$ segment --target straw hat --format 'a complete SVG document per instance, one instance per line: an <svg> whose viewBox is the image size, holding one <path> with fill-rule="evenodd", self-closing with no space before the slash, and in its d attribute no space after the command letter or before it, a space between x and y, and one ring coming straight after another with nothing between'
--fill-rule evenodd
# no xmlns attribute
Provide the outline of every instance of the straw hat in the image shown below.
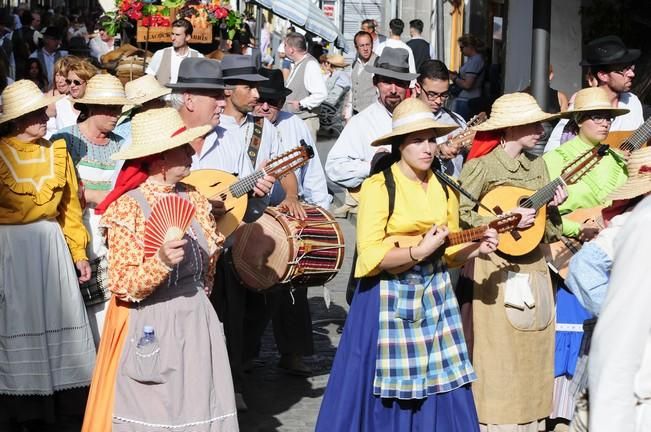
<svg viewBox="0 0 651 432"><path fill-rule="evenodd" d="M627 163L628 179L623 185L608 196L607 200L616 200L629 199L651 192L651 147L645 147L631 153L630 157Z"/></svg>
<svg viewBox="0 0 651 432"><path fill-rule="evenodd" d="M132 81L127 82L124 87L126 97L132 105L139 105L144 103L161 97L170 94L172 90L161 85L154 76L147 74Z"/></svg>
<svg viewBox="0 0 651 432"><path fill-rule="evenodd" d="M87 83L86 89L83 97L74 101L76 109L78 104L97 105L109 105L120 106L133 103L126 98L124 87L120 80L115 76L108 74L99 74L92 77Z"/></svg>
<svg viewBox="0 0 651 432"><path fill-rule="evenodd" d="M436 121L432 112L428 105L416 98L407 98L394 109L392 119L392 132L377 139L370 144L373 146L378 146L387 144L391 144L394 138L415 132L431 129L435 129L438 137L444 135L458 128L457 125L444 124Z"/></svg>
<svg viewBox="0 0 651 432"><path fill-rule="evenodd" d="M330 54L332 55L327 55L327 60L332 66L337 67L344 68L348 66L349 65L343 55L338 54Z"/></svg>
<svg viewBox="0 0 651 432"><path fill-rule="evenodd" d="M562 117L567 118L572 117L572 115L576 113L596 111L610 111L613 116L618 116L623 115L629 112L629 109L623 108L614 108L611 103L605 90L598 87L588 87L580 90L576 93L572 109L566 111L561 114Z"/></svg>
<svg viewBox="0 0 651 432"><path fill-rule="evenodd" d="M211 130L212 126L208 125L187 129L178 113L174 108L161 108L159 109L152 109L135 115L132 120L132 144L127 148L116 153L111 156L113 160L124 160L135 159L160 153L178 147L206 134Z"/></svg>
<svg viewBox="0 0 651 432"><path fill-rule="evenodd" d="M51 96L47 96L42 93L36 84L29 80L19 80L6 87L1 96L3 112L0 116L0 124L20 117L27 114L38 110L51 104L64 97L63 95Z"/></svg>
<svg viewBox="0 0 651 432"><path fill-rule="evenodd" d="M560 114L553 114L544 112L540 107L534 97L525 93L517 92L504 95L495 100L492 106L490 118L482 124L471 128L476 131L492 131L517 126L525 125L549 120L557 118Z"/></svg>

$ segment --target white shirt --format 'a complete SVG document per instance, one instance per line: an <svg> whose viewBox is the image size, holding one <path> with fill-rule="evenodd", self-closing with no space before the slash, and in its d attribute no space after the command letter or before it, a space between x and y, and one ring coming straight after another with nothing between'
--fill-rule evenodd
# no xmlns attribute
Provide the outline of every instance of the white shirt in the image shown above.
<svg viewBox="0 0 651 432"><path fill-rule="evenodd" d="M146 70L147 74L155 76L159 69L162 61L164 50L171 50L171 59L170 82L172 84L176 83L178 79L178 73L181 61L189 57L191 52L194 53L194 57L205 57L201 53L189 47L185 55L180 55L171 47L170 47L156 51L154 54L151 61Z"/></svg>
<svg viewBox="0 0 651 432"><path fill-rule="evenodd" d="M327 96L327 91L320 67L318 62L309 61L305 64L304 83L305 89L309 92L309 96L306 97L299 101L301 106L309 109L313 109L320 106ZM294 62L286 83L287 88L294 78L295 66Z"/></svg>
<svg viewBox="0 0 651 432"><path fill-rule="evenodd" d="M322 207L327 210L330 206L332 198L328 193L326 178L315 143L314 143L310 132L304 121L292 113L280 111L275 124L279 133L283 152L288 151L300 145L300 141L304 140L306 144L312 148L314 152L314 157L304 166L295 171L298 182L299 190L299 195L305 202Z"/></svg>
<svg viewBox="0 0 651 432"><path fill-rule="evenodd" d="M66 96L55 103L56 112L55 123L56 131L59 131L65 128L76 124L78 119L79 113L75 112L73 106L74 100L70 96Z"/></svg>
<svg viewBox="0 0 651 432"><path fill-rule="evenodd" d="M206 137L200 153L193 155L192 170L203 169L219 169L236 175L241 178L256 171L262 162L276 157L282 152L278 132L273 124L268 121L264 120L262 137L256 160L255 168L252 164L247 152L253 131L254 116L248 114L239 125L232 116L222 115L220 125ZM261 216L269 201L269 196L255 199L249 198L249 203L244 220L250 222Z"/></svg>
<svg viewBox="0 0 651 432"><path fill-rule="evenodd" d="M89 43L90 55L96 59L101 62L101 56L105 54L114 50L114 39L110 42L106 42L102 40L100 36L96 36L91 39Z"/></svg>
<svg viewBox="0 0 651 432"><path fill-rule="evenodd" d="M651 221L651 198L647 198L636 207L615 241L615 256L607 295L591 342L589 370L590 405L589 432L639 432L651 430L651 313L651 291L646 270L651 242L651 230L647 229Z"/></svg>
<svg viewBox="0 0 651 432"><path fill-rule="evenodd" d="M627 114L616 117L610 127L610 131L633 131L639 128L644 122L642 106L637 96L630 92L620 93L618 105L618 108L626 108L630 110ZM555 127L550 136L545 147L544 152L552 151L559 146L563 131L569 120L570 119L561 119ZM572 105L567 109L573 109Z"/></svg>
<svg viewBox="0 0 651 432"><path fill-rule="evenodd" d="M380 57L382 52L385 47L398 48L407 50L409 54L408 60L409 68L409 73L417 73L413 52L409 46L403 41L394 39L389 38L384 42L380 43L375 53ZM412 80L410 83L410 88L414 88L416 80Z"/></svg>
<svg viewBox="0 0 651 432"><path fill-rule="evenodd" d="M325 167L327 176L334 182L344 187L351 188L359 186L370 174L371 162L379 147L372 147L370 142L392 131L392 115L378 100L368 107L350 119L341 133L328 155ZM390 150L390 146L386 145L386 149Z"/></svg>
<svg viewBox="0 0 651 432"><path fill-rule="evenodd" d="M437 112L439 113L434 113L435 120L444 124L448 124L457 126L462 130L466 130L467 128L465 120L458 114L451 111L449 112L442 109ZM464 159L461 153L449 160L441 159L440 160L442 167L445 173L459 179ZM461 131L455 130L446 135L437 138L437 144L441 144L445 142L450 138L456 135Z"/></svg>

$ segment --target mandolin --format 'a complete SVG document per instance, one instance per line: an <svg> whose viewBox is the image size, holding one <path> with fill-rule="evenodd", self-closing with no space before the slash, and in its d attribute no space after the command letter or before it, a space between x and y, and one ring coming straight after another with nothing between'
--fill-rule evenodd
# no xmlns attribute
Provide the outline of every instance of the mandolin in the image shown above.
<svg viewBox="0 0 651 432"><path fill-rule="evenodd" d="M611 131L603 143L615 148L619 148L626 151L634 151L644 146L648 142L651 137L651 118L648 118L636 131Z"/></svg>
<svg viewBox="0 0 651 432"><path fill-rule="evenodd" d="M488 117L485 112L481 112L473 117L466 123L467 129L454 131L452 132L452 136L444 143L452 147L458 146L462 148L469 147L472 143L474 139L476 132L475 130L471 130L471 128L480 124L486 121Z"/></svg>
<svg viewBox="0 0 651 432"><path fill-rule="evenodd" d="M581 154L564 168L561 175L537 191L533 191L525 188L510 186L499 186L491 190L482 197L478 213L483 216L488 216L492 214L486 209L492 209L495 214L503 213L502 207L511 210L518 207L536 209L536 215L532 226L524 229L518 228L508 233L504 233L499 236L498 250L505 254L513 256L522 256L536 248L542 239L545 230L546 218L546 204L552 200L558 186L574 184L589 171L597 165L603 155L607 153L608 145L600 145Z"/></svg>
<svg viewBox="0 0 651 432"><path fill-rule="evenodd" d="M504 214L493 220L487 224L457 232L451 233L447 236L446 246L452 246L475 241L481 239L485 232L490 228L495 229L498 233L507 232L516 228L521 218L521 214L515 213L513 214ZM383 244L401 248L417 246L423 238L424 234L407 234L401 235L389 236L383 240ZM406 264L389 270L390 273L397 274L404 272L413 266L413 263Z"/></svg>
<svg viewBox="0 0 651 432"><path fill-rule="evenodd" d="M269 161L266 166L245 177L239 178L222 170L210 169L195 170L187 177L182 182L193 186L204 196L210 200L220 200L224 201L226 213L216 221L218 231L227 237L237 228L242 221L247 208L248 200L248 193L252 191L258 180L268 174L278 179L306 164L314 155L314 150L301 140L302 145L288 151Z"/></svg>

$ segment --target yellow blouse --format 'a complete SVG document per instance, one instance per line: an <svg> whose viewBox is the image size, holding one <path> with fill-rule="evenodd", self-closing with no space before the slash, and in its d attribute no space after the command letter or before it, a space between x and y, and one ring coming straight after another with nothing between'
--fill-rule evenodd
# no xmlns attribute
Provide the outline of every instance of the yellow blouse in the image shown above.
<svg viewBox="0 0 651 432"><path fill-rule="evenodd" d="M0 224L25 224L44 219L56 218L61 226L74 262L87 259L85 248L88 242L88 234L82 222L82 211L78 196L78 184L72 160L66 149L65 140L58 140L52 143L44 139L28 144L10 136L9 138L0 138Z"/></svg>
<svg viewBox="0 0 651 432"><path fill-rule="evenodd" d="M459 199L455 192L448 188L447 206L445 192L436 178L430 171L426 190L417 182L406 177L395 163L391 168L394 177L396 190L394 210L387 224L389 200L383 173L378 173L368 178L362 185L357 220L357 246L358 258L356 264L355 277L373 276L381 272L379 265L393 245L383 245L383 241L387 236L412 234L424 234L434 225L447 225L450 232L459 231ZM444 258L451 265L460 265L454 259L457 251L464 246L447 247Z"/></svg>
<svg viewBox="0 0 651 432"><path fill-rule="evenodd" d="M124 301L139 302L151 295L156 288L167 279L172 269L161 261L158 254L145 259L143 243L146 219L138 202L130 196L125 194L109 206L101 220L101 225L108 230L109 262L109 285L111 291ZM217 261L224 241L223 235L218 232L209 202L198 192L191 187L186 185L189 200L195 207L195 218L203 230L209 249L209 256L204 278L204 287L207 293L212 290ZM139 187L148 203L152 209L158 200L168 194L175 193L175 186L158 183L148 180Z"/></svg>

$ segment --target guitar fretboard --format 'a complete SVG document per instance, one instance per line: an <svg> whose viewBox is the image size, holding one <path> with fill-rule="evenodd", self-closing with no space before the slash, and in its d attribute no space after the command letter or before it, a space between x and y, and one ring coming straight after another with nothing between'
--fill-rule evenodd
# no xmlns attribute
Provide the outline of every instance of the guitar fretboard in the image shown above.
<svg viewBox="0 0 651 432"><path fill-rule="evenodd" d="M246 194L253 189L258 180L265 175L265 170L260 170L244 177L232 184L229 188L231 195L238 198Z"/></svg>
<svg viewBox="0 0 651 432"><path fill-rule="evenodd" d="M447 243L452 246L465 243L470 242L477 240L481 238L488 228L488 225L480 225L480 226L457 232L449 234Z"/></svg>
<svg viewBox="0 0 651 432"><path fill-rule="evenodd" d="M531 208L537 210L545 205L554 198L555 190L556 192L557 187L563 185L564 183L563 179L560 176L546 185L521 203L521 207L526 208Z"/></svg>
<svg viewBox="0 0 651 432"><path fill-rule="evenodd" d="M620 147L620 149L627 151L633 151L638 149L642 147L647 141L651 135L651 117L646 122L635 131L629 138L624 141Z"/></svg>

